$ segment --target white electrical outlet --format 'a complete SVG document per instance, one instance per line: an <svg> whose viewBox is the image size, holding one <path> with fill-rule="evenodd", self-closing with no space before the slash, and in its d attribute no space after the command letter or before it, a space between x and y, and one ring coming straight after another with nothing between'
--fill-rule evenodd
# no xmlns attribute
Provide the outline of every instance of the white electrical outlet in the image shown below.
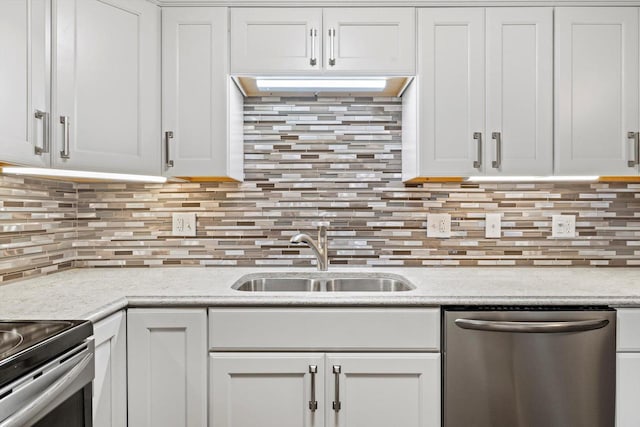
<svg viewBox="0 0 640 427"><path fill-rule="evenodd" d="M172 218L172 236L196 236L196 213L173 213Z"/></svg>
<svg viewBox="0 0 640 427"><path fill-rule="evenodd" d="M485 225L485 238L501 238L501 224L502 214L498 213L492 213L486 214Z"/></svg>
<svg viewBox="0 0 640 427"><path fill-rule="evenodd" d="M552 237L557 238L574 238L576 235L575 227L576 229L576 222L575 215L552 215Z"/></svg>
<svg viewBox="0 0 640 427"><path fill-rule="evenodd" d="M428 214L427 219L427 237L432 237L447 238L451 236L451 214Z"/></svg>

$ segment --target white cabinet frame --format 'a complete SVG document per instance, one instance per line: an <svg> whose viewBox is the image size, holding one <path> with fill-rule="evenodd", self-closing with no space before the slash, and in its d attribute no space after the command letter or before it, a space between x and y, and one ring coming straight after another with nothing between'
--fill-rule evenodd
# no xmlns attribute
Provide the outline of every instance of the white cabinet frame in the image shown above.
<svg viewBox="0 0 640 427"><path fill-rule="evenodd" d="M94 325L95 353L95 377L93 383L93 419L94 427L127 427L127 358L126 335L126 314L124 310L115 313L105 319L98 322Z"/></svg>

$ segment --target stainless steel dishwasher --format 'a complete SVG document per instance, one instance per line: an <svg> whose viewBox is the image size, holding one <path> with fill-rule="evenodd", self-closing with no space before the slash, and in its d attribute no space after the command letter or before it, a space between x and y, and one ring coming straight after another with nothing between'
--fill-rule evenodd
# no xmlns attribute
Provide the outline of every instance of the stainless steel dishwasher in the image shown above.
<svg viewBox="0 0 640 427"><path fill-rule="evenodd" d="M615 423L615 380L616 376L615 347L615 310L604 307L595 308L513 307L452 307L444 310L444 382L443 414L445 427L613 427Z"/></svg>

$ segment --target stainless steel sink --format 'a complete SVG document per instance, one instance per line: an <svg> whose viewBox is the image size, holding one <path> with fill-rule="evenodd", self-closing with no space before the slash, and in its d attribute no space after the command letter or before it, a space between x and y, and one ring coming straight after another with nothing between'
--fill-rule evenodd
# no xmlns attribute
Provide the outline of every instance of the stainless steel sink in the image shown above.
<svg viewBox="0 0 640 427"><path fill-rule="evenodd" d="M389 292L408 291L413 289L413 287L407 283L398 279L378 278L373 279L369 278L346 278L342 279L333 279L326 282L326 291L331 292Z"/></svg>
<svg viewBox="0 0 640 427"><path fill-rule="evenodd" d="M232 288L239 291L254 292L399 292L412 290L414 287L399 277L285 277L281 276L263 277L247 276L236 283Z"/></svg>
<svg viewBox="0 0 640 427"><path fill-rule="evenodd" d="M259 292L304 292L321 291L320 282L311 279L303 278L256 278L240 283L232 288L240 291Z"/></svg>

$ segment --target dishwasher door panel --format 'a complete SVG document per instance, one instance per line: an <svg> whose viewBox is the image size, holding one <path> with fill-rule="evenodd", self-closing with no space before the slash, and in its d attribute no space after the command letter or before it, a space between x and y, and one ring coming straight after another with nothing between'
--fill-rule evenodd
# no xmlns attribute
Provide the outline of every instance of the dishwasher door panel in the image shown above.
<svg viewBox="0 0 640 427"><path fill-rule="evenodd" d="M444 376L444 427L613 427L615 422L615 310L557 311L457 311L445 311ZM456 324L456 319L470 319L480 321L466 329ZM561 332L558 328L567 329L567 325L575 325L573 332ZM519 328L537 332L509 332L503 331ZM504 329L500 331L477 330L484 328ZM483 324L486 320L500 323Z"/></svg>

